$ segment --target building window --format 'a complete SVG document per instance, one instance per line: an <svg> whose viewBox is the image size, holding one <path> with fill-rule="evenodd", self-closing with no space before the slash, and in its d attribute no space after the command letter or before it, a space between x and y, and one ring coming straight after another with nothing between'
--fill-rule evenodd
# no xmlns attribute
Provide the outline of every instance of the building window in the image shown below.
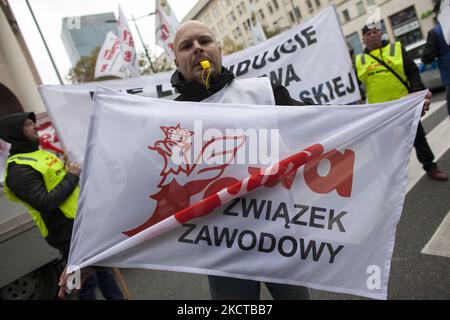
<svg viewBox="0 0 450 320"><path fill-rule="evenodd" d="M315 0L315 3L318 8L319 6L320 8L321 4L320 0Z"/></svg>
<svg viewBox="0 0 450 320"><path fill-rule="evenodd" d="M307 0L306 2L309 14L310 12L311 14L314 10L311 0Z"/></svg>
<svg viewBox="0 0 450 320"><path fill-rule="evenodd" d="M234 13L234 11L231 11L227 16L228 21L231 25L235 20L236 22L236 17Z"/></svg>
<svg viewBox="0 0 450 320"><path fill-rule="evenodd" d="M357 2L356 7L357 5L357 9L358 15L362 15L366 13L366 10L363 2L362 1L358 1L360 2Z"/></svg>
<svg viewBox="0 0 450 320"><path fill-rule="evenodd" d="M233 9L230 13L231 18L232 16L233 21L236 21L236 17L234 12Z"/></svg>
<svg viewBox="0 0 450 320"><path fill-rule="evenodd" d="M240 3L237 7L238 14L241 15L243 14L243 10L241 6L241 5Z"/></svg>
<svg viewBox="0 0 450 320"><path fill-rule="evenodd" d="M302 16L301 17L301 12L298 6L296 6L295 8L294 6L294 11L297 18L298 19L300 20Z"/></svg>
<svg viewBox="0 0 450 320"><path fill-rule="evenodd" d="M219 16L220 14L220 10L217 4L213 7L212 11L214 16Z"/></svg>
<svg viewBox="0 0 450 320"><path fill-rule="evenodd" d="M279 29L278 22L279 21L274 21L273 24L273 30L278 30Z"/></svg>
<svg viewBox="0 0 450 320"><path fill-rule="evenodd" d="M400 41L404 46L418 41L424 38L423 37L420 27L420 23L413 5L406 9L399 12L389 17L393 30L396 40Z"/></svg>
<svg viewBox="0 0 450 320"><path fill-rule="evenodd" d="M236 32L239 37L242 37L242 35L240 27L239 26L236 28Z"/></svg>
<svg viewBox="0 0 450 320"><path fill-rule="evenodd" d="M261 20L265 20L265 16L263 10L261 9L257 11L259 12L258 13Z"/></svg>
<svg viewBox="0 0 450 320"><path fill-rule="evenodd" d="M391 16L390 15L390 20L393 27L406 23L413 20L417 20L417 16L415 10L413 6L399 12L398 13Z"/></svg>
<svg viewBox="0 0 450 320"><path fill-rule="evenodd" d="M242 25L245 31L249 31L249 30L248 26L246 22L243 22Z"/></svg>
<svg viewBox="0 0 450 320"><path fill-rule="evenodd" d="M273 0L273 3L276 11L277 10L279 9L278 1L277 0Z"/></svg>
<svg viewBox="0 0 450 320"><path fill-rule="evenodd" d="M211 19L209 14L205 14L203 17L203 21L208 25L212 24L211 23Z"/></svg>
<svg viewBox="0 0 450 320"><path fill-rule="evenodd" d="M291 22L291 23L295 23L296 22L294 14L292 11L290 11L288 12Z"/></svg>
<svg viewBox="0 0 450 320"><path fill-rule="evenodd" d="M223 33L225 30L225 25L223 19L221 19L218 24L218 28L220 33Z"/></svg>
<svg viewBox="0 0 450 320"><path fill-rule="evenodd" d="M274 13L273 12L273 9L271 3L267 3L267 8L270 14Z"/></svg>
<svg viewBox="0 0 450 320"><path fill-rule="evenodd" d="M344 19L344 22L346 22L350 21L350 15L348 10L347 9L342 11L342 15Z"/></svg>
<svg viewBox="0 0 450 320"><path fill-rule="evenodd" d="M242 12L245 13L246 13L246 7L244 3L245 2L241 2L240 4L242 9Z"/></svg>

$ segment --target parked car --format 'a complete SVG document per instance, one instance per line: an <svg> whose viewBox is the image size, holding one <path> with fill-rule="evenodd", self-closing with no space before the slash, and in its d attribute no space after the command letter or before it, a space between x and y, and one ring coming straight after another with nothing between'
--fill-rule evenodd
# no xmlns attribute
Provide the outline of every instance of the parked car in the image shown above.
<svg viewBox="0 0 450 320"><path fill-rule="evenodd" d="M432 64L428 65L422 64L421 59L422 53L424 49L426 41L424 39L406 46L405 49L414 61L418 67L422 81L427 88L431 89L435 89L443 87L442 81L440 75L437 59Z"/></svg>

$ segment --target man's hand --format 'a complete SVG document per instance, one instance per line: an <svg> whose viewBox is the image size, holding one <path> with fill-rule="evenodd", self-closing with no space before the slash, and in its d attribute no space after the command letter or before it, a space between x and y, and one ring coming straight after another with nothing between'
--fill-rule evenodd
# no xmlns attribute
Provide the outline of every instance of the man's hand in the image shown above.
<svg viewBox="0 0 450 320"><path fill-rule="evenodd" d="M75 293L79 291L79 289L73 289L69 292L69 290L67 286L67 282L69 278L72 274L67 274L67 267L66 267L60 277L59 282L58 284L60 288L58 294L59 299L64 299L66 293L71 293ZM81 287L86 280L86 279L94 273L96 269L93 267L88 267L80 269L80 285Z"/></svg>
<svg viewBox="0 0 450 320"><path fill-rule="evenodd" d="M67 161L65 168L67 172L71 173L77 176L80 176L81 172L81 168L79 164L75 162L69 161Z"/></svg>
<svg viewBox="0 0 450 320"><path fill-rule="evenodd" d="M428 110L429 112L429 108L431 103L432 94L429 90L425 98L423 108L421 117L422 115L423 117Z"/></svg>

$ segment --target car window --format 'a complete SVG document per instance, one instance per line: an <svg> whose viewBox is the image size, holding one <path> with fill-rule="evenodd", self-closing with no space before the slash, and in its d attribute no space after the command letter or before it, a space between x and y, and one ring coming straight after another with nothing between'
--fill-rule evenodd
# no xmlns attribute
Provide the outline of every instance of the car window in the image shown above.
<svg viewBox="0 0 450 320"><path fill-rule="evenodd" d="M409 56L413 59L420 59L421 57L425 46L423 45L419 46L419 47L409 50L408 51Z"/></svg>

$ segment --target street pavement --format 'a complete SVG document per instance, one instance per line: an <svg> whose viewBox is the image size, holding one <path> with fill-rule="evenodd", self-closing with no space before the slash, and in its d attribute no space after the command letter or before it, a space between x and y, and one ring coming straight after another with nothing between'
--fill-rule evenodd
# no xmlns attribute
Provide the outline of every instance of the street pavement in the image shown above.
<svg viewBox="0 0 450 320"><path fill-rule="evenodd" d="M408 180L408 190L401 219L397 228L395 248L393 255L389 284L388 299L450 299L450 181L444 182L439 182L432 180L425 175L413 151L410 164L410 172ZM121 269L122 274L133 299L144 299L167 300L177 299L182 300L192 299L205 300L210 299L207 278L203 275L164 271L136 269ZM442 170L450 175L450 120L447 113L445 101L445 92L439 91L434 93L431 111L422 120L429 143ZM313 299L322 300L334 300L365 299L361 297L315 290L311 290ZM261 293L261 299L266 300L272 299L267 289L263 285Z"/></svg>

